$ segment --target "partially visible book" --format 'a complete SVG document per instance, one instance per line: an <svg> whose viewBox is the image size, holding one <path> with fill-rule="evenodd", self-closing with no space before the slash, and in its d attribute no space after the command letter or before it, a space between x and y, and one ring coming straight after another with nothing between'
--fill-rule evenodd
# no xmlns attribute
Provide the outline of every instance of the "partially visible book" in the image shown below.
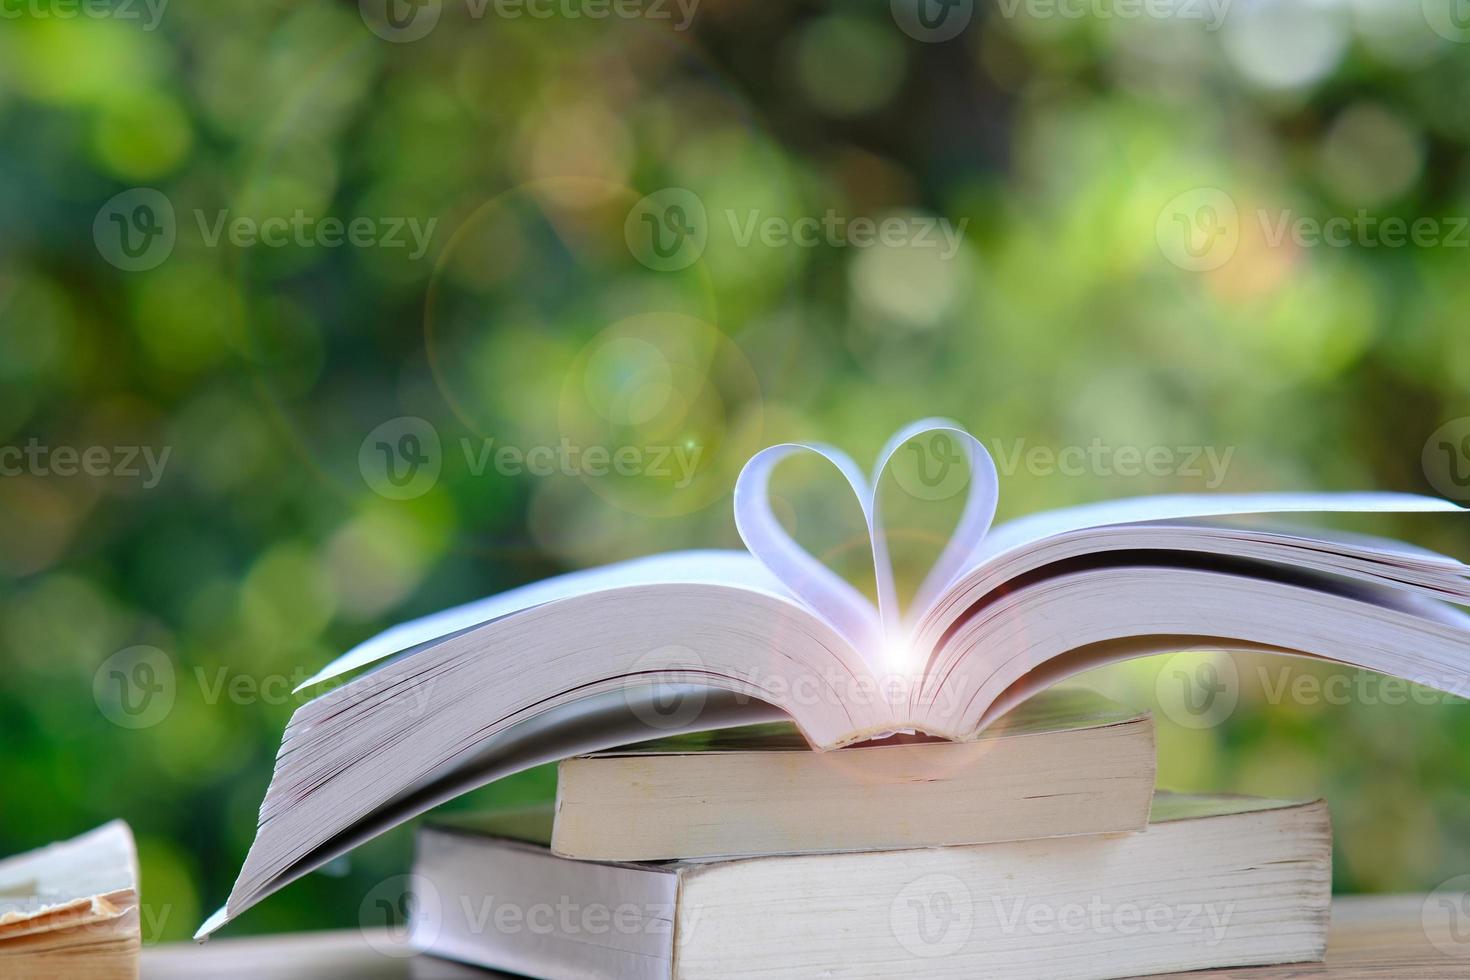
<svg viewBox="0 0 1470 980"><path fill-rule="evenodd" d="M1148 830L1137 834L1072 837L942 848L640 864L574 861L550 853L551 812L545 809L424 827L419 833L411 938L419 949L450 959L554 980L606 976L644 980L835 975L852 978L1007 978L1011 980L1095 980L1210 968L1320 961L1324 955L1330 907L1331 832L1325 803L1158 794Z"/></svg>
<svg viewBox="0 0 1470 980"><path fill-rule="evenodd" d="M78 838L0 861L0 976L8 980L52 980L84 977L88 980L137 980L139 968L141 938L136 851L132 835L126 823L115 821Z"/></svg>
<svg viewBox="0 0 1470 980"><path fill-rule="evenodd" d="M779 722L666 738L565 760L559 764L552 852L569 858L623 861L922 847L1141 830L1147 825L1156 767L1152 717L1081 688L1058 688L1041 693L969 744L907 735L827 753L815 752L792 724Z"/></svg>

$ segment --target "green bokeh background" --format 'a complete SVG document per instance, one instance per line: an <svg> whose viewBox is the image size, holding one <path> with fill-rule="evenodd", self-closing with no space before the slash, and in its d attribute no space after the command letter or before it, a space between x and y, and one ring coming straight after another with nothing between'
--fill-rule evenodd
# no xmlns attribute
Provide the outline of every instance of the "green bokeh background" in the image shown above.
<svg viewBox="0 0 1470 980"><path fill-rule="evenodd" d="M0 24L0 445L168 451L157 485L120 471L69 476L31 466L0 481L0 853L16 852L124 816L140 838L149 941L186 937L225 896L247 847L297 681L387 624L557 572L670 548L737 544L729 514L734 472L755 448L791 438L826 439L866 460L898 425L924 415L954 416L994 448L1214 449L1224 474L1002 466L1002 515L1134 493L1221 489L1459 489L1423 452L1440 425L1470 414L1469 236L1470 47L1434 3L1236 1L1219 20L1118 14L1134 5L975 0L957 37L930 42L903 29L903 2L816 5L703 0L685 28L678 7L634 17L525 16L446 0L426 37L403 42L353 3L173 0L154 26L146 7L78 8L41 2ZM1470 868L1470 714L1453 698L1422 704L1371 685L1344 700L1271 698L1255 662L1240 657L1241 704L1222 725L1195 730L1159 712L1162 784L1177 788L1329 797L1337 835L1336 886L1345 892L1423 889ZM355 925L367 891L404 868L412 835L402 828L268 901L234 927L243 932ZM483 462L487 448L698 447L694 477L514 473ZM218 216L255 222L297 216L432 226L427 248L238 244L211 236ZM955 255L914 242L798 246L744 233L749 220L924 217L964 231ZM175 688L167 715L143 729L114 724L93 686L109 656L140 644L163 651ZM128 272L109 261L107 202L136 187L159 190L174 210L174 247L154 268ZM683 268L662 268L638 237L640 200L668 187L693 197L704 250ZM373 468L377 441L395 445L409 416L437 437L438 478L406 500ZM1280 221L1431 217L1437 241L1395 245L1369 232L1334 245L1274 236ZM1093 681L1119 697L1158 708L1160 659L1112 668ZM1418 520L1371 525L1470 558L1463 522ZM489 788L462 804L545 798L554 777L542 769ZM828 531L814 491L790 487L788 513Z"/></svg>

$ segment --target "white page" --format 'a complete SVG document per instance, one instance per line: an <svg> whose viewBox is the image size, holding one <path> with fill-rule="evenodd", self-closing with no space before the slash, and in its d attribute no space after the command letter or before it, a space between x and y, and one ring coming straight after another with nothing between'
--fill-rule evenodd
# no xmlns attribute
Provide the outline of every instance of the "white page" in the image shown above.
<svg viewBox="0 0 1470 980"><path fill-rule="evenodd" d="M114 821L80 837L0 861L0 940L6 936L5 929L43 915L50 910L92 898L136 890L138 876L132 833L123 821Z"/></svg>
<svg viewBox="0 0 1470 980"><path fill-rule="evenodd" d="M967 565L971 568L1008 551L1059 533L1109 525L1172 520L1292 513L1415 513L1463 511L1459 505L1443 499L1404 493L1299 493L1209 494L1183 494L1134 497L1042 512L1000 524L981 542Z"/></svg>
<svg viewBox="0 0 1470 980"><path fill-rule="evenodd" d="M667 582L725 584L790 597L791 593L761 562L746 552L727 550L696 550L657 555L602 567L565 574L393 626L349 650L298 687L298 691L370 665L392 655L495 619L552 601L616 587ZM992 530L977 546L966 570L1002 553L1056 533L1112 524L1277 513L1365 513L1461 511L1457 504L1436 498L1396 493L1268 493L1264 494L1165 495L1130 498L1039 513L1008 522Z"/></svg>
<svg viewBox="0 0 1470 980"><path fill-rule="evenodd" d="M299 691L375 663L387 657L495 619L553 601L618 587L661 583L722 584L788 597L790 593L754 558L746 552L731 550L699 550L675 552L564 574L435 613L391 627L342 654L295 690Z"/></svg>

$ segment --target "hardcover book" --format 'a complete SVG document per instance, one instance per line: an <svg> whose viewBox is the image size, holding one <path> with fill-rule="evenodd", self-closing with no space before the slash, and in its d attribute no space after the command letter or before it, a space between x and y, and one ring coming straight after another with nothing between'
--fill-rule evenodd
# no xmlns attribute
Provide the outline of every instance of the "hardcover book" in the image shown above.
<svg viewBox="0 0 1470 980"><path fill-rule="evenodd" d="M617 864L560 859L544 845L551 821L547 810L425 827L419 835L410 939L421 950L450 959L555 980L613 976L637 980L838 975L855 978L1007 978L1011 980L1095 980L1210 968L1321 961L1325 951L1330 905L1331 834L1326 804L1159 794L1149 828L1141 834L1086 836L956 847L663 863Z"/></svg>

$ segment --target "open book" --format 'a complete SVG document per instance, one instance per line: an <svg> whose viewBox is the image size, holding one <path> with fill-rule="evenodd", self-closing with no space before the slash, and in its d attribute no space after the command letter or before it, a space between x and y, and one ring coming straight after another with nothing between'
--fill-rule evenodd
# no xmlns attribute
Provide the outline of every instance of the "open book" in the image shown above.
<svg viewBox="0 0 1470 980"><path fill-rule="evenodd" d="M656 736L787 718L818 748L833 748L907 731L967 742L1024 699L1064 677L1115 660L1189 648L1265 651L1341 661L1459 694L1470 692L1470 618L1453 605L1470 602L1470 569L1454 559L1383 539L1240 526L1221 519L1260 514L1459 511L1448 501L1403 494L1274 494L1147 497L1036 514L991 529L999 489L995 465L982 445L954 423L926 419L897 432L880 454L871 484L851 458L827 446L784 444L751 458L734 488L735 521L749 552L681 552L565 575L391 628L341 656L306 684L339 683L296 711L286 730L253 845L227 904L200 928L202 938L280 887L369 838L460 793L529 766ZM906 610L900 608L881 520L880 479L896 453L916 439L945 439L969 465L968 490L952 536ZM767 492L771 472L783 459L812 452L835 466L856 494L866 521L874 564L876 604L802 549L774 516Z"/></svg>

